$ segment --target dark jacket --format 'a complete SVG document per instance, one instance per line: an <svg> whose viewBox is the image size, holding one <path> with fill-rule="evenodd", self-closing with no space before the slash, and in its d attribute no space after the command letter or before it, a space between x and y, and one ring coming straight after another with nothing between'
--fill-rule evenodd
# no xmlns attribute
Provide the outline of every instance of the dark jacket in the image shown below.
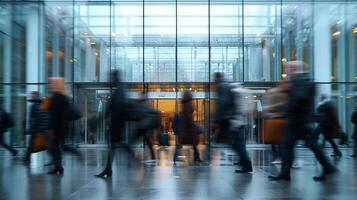
<svg viewBox="0 0 357 200"><path fill-rule="evenodd" d="M322 130L326 137L332 137L337 135L340 130L340 124L337 115L337 109L333 103L333 102L329 101L329 100L322 102L317 108L317 113L320 118L319 123L320 128L324 129Z"/></svg>
<svg viewBox="0 0 357 200"><path fill-rule="evenodd" d="M144 100L142 101L137 101L135 105L135 110L132 112L136 112L140 114L140 118L137 120L136 124L136 128L137 130L150 131L160 127L160 113L157 111Z"/></svg>
<svg viewBox="0 0 357 200"><path fill-rule="evenodd" d="M235 113L235 110L234 95L232 91L232 87L227 83L223 81L219 83L218 82L217 95L217 99L216 110L215 119L216 121L224 119L228 119L232 117Z"/></svg>
<svg viewBox="0 0 357 200"><path fill-rule="evenodd" d="M124 87L124 85L118 82L114 91L111 96L110 102L109 102L106 115L111 118L110 119L110 131L111 139L116 141L120 141L122 138L122 130L124 127L125 123L128 119L130 112L129 113L130 110L129 105L126 98Z"/></svg>
<svg viewBox="0 0 357 200"><path fill-rule="evenodd" d="M287 117L289 124L293 124L297 126L304 126L313 121L314 113L314 103L316 91L315 84L308 78L306 74L297 74L292 78L291 83L291 87L288 93L288 100L286 110Z"/></svg>
<svg viewBox="0 0 357 200"><path fill-rule="evenodd" d="M40 121L39 122L40 114L40 108L41 100L39 99L35 100L31 100L32 104L30 108L29 123L29 129L28 134L32 134L38 131L38 129Z"/></svg>
<svg viewBox="0 0 357 200"><path fill-rule="evenodd" d="M68 119L69 103L67 98L65 95L58 93L54 93L51 98L50 101L50 111L49 109L50 117L50 127L54 132L55 136L59 139L64 139L65 136L68 132Z"/></svg>
<svg viewBox="0 0 357 200"><path fill-rule="evenodd" d="M196 134L196 133L193 116L194 109L191 100L187 100L189 101L183 101L182 104L182 109L181 120L179 126L180 126L179 131L180 129L181 133L179 133L179 142L182 144L192 144L197 145L198 141L198 134Z"/></svg>
<svg viewBox="0 0 357 200"><path fill-rule="evenodd" d="M2 108L0 106L0 134L1 134L7 131L9 127L10 128L13 127L14 123L12 116L8 113Z"/></svg>

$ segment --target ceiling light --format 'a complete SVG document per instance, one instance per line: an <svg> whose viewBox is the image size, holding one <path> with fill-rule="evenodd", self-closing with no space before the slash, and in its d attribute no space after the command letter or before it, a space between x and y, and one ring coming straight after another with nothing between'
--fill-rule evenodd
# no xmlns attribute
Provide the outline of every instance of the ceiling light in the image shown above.
<svg viewBox="0 0 357 200"><path fill-rule="evenodd" d="M352 34L357 34L357 27L355 28L354 28L352 32L354 33Z"/></svg>
<svg viewBox="0 0 357 200"><path fill-rule="evenodd" d="M339 36L341 32L339 31L337 31L333 33L332 36L337 37Z"/></svg>

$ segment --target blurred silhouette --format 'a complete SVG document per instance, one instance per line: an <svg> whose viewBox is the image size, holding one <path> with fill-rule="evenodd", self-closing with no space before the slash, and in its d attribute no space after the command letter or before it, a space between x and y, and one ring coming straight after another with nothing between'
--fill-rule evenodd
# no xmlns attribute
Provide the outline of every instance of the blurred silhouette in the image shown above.
<svg viewBox="0 0 357 200"><path fill-rule="evenodd" d="M281 152L282 158L281 173L277 176L269 176L270 179L275 180L290 180L290 169L292 166L294 158L294 148L297 141L301 139L305 140L306 145L313 153L323 168L323 173L319 176L313 178L317 181L324 180L326 176L332 174L337 171L329 161L318 144L316 135L313 135L311 129L314 113L314 103L316 91L314 83L308 78L307 74L303 73L303 67L304 63L301 61L291 61L286 64L287 73L291 76L290 87L288 94L287 115L288 122L286 126L286 131L284 132Z"/></svg>
<svg viewBox="0 0 357 200"><path fill-rule="evenodd" d="M263 116L264 120L264 129L263 142L272 144L273 161L273 165L281 162L280 158L281 158L279 150L280 148L280 144L282 140L283 131L286 124L286 106L288 98L287 93L287 89L290 85L286 82L280 82L277 87L270 89L265 93L264 98Z"/></svg>
<svg viewBox="0 0 357 200"><path fill-rule="evenodd" d="M201 162L199 152L197 148L198 142L198 137L200 133L198 126L194 124L193 114L194 110L194 108L192 102L192 93L189 91L185 91L182 98L181 105L182 111L181 116L177 117L175 126L177 138L175 151L173 160L175 165L179 154L180 145L184 144L191 145L192 145L194 152L194 161L197 162Z"/></svg>
<svg viewBox="0 0 357 200"><path fill-rule="evenodd" d="M98 177L112 177L112 164L114 156L115 150L113 143L118 142L122 142L123 138L123 129L125 125L125 122L132 118L136 118L136 119L140 118L141 112L137 113L138 112L130 112L132 109L132 105L128 103L127 98L125 92L124 84L120 81L120 72L116 70L113 70L110 75L110 79L114 90L111 95L110 101L107 110L106 115L110 120L108 139L108 153L106 166L104 170L100 173L95 176ZM130 148L129 144L122 143L123 148L130 154L134 157L133 153Z"/></svg>
<svg viewBox="0 0 357 200"><path fill-rule="evenodd" d="M152 160L155 160L155 155L153 147L151 140L151 138L153 130L159 128L161 123L160 118L160 113L158 113L155 109L150 106L146 100L145 93L143 92L139 94L139 95L136 106L135 108L140 115L141 116L138 120L135 125L136 131L136 136L143 137L145 142L148 146Z"/></svg>
<svg viewBox="0 0 357 200"><path fill-rule="evenodd" d="M49 144L49 150L53 160L54 168L53 170L48 172L50 174L58 174L56 173L62 174L63 172L62 160L61 145L64 141L66 135L68 131L68 121L67 114L69 111L69 103L66 96L68 95L66 93L64 79L59 77L50 77L49 80L49 90L51 94L50 100L50 106L49 110L50 116Z"/></svg>
<svg viewBox="0 0 357 200"><path fill-rule="evenodd" d="M235 114L235 111L234 96L231 90L232 88L230 84L226 82L225 81L222 73L218 72L214 74L215 80L215 82L217 86L217 95L216 112L214 116L214 122L218 127L218 134L216 140L219 143L227 143L231 142L230 125L230 121Z"/></svg>
<svg viewBox="0 0 357 200"><path fill-rule="evenodd" d="M32 103L31 108L30 106L29 123L29 130L25 132L31 136L35 133L39 131L40 127L39 127L41 122L40 119L40 107L42 100L41 100L38 92L37 91L33 91L32 93L31 91L31 97L28 101ZM31 150L31 142L27 149L25 154L24 161L26 161L26 162L30 160Z"/></svg>
<svg viewBox="0 0 357 200"><path fill-rule="evenodd" d="M323 147L326 139L329 142L333 148L333 154L330 156L336 157L338 160L342 155L342 154L334 140L334 138L338 138L341 133L341 127L338 118L338 114L336 106L333 103L330 99L328 99L326 95L321 95L320 98L320 102L317 108L317 111L318 125L314 131L318 135L322 133L324 136Z"/></svg>
<svg viewBox="0 0 357 200"><path fill-rule="evenodd" d="M0 146L4 147L6 149L11 152L13 156L16 156L18 153L18 151L10 146L10 145L5 144L4 139L4 133L8 131L9 128L13 127L13 120L10 114L5 111L1 106L0 109Z"/></svg>
<svg viewBox="0 0 357 200"><path fill-rule="evenodd" d="M217 98L216 111L214 119L219 128L219 132L217 138L217 142L227 142L232 143L234 150L239 154L240 158L241 169L234 171L237 173L247 173L252 171L252 164L246 150L245 140L245 136L247 131L247 123L246 114L253 110L253 103L252 99L245 99L245 93L244 89L240 86L235 88L224 80L222 73L218 72L214 74L215 80L216 85L217 83ZM232 92L234 88L235 92Z"/></svg>
<svg viewBox="0 0 357 200"><path fill-rule="evenodd" d="M230 120L229 128L231 133L233 148L239 156L240 160L239 164L242 165L240 169L235 170L236 173L247 173L252 172L252 164L250 159L246 150L246 136L248 132L248 117L251 116L256 108L256 105L253 93L253 91L245 88L240 84L235 84L231 90L234 95L235 114Z"/></svg>
<svg viewBox="0 0 357 200"><path fill-rule="evenodd" d="M351 117L351 120L354 125L354 131L353 129L352 139L354 140L353 155L352 153L351 157L357 157L357 107L356 107Z"/></svg>

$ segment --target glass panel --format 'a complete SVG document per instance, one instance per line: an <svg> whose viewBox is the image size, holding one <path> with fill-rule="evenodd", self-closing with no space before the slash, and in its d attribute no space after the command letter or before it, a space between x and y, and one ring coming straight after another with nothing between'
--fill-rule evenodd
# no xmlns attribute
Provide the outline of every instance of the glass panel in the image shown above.
<svg viewBox="0 0 357 200"><path fill-rule="evenodd" d="M280 4L274 3L250 4L248 3L244 5L244 45L244 81L271 81L280 80L279 53L280 48L279 43L280 39L280 35L278 27L280 27Z"/></svg>
<svg viewBox="0 0 357 200"><path fill-rule="evenodd" d="M175 1L165 1L165 3L152 2L148 1L150 2L145 2L145 36L144 40L145 44L145 82L176 82L176 75L175 77L176 69L176 58L175 54L176 36L176 12Z"/></svg>
<svg viewBox="0 0 357 200"><path fill-rule="evenodd" d="M229 1L224 3L220 1L211 1L210 15L211 19L210 24L210 33L211 55L211 77L216 72L223 72L226 80L231 81L243 81L243 62L242 39L242 7L240 1Z"/></svg>
<svg viewBox="0 0 357 200"><path fill-rule="evenodd" d="M110 29L112 30L110 45L112 53L111 64L112 68L121 70L123 77L123 81L128 82L143 82L143 11L142 2L137 1L133 2L113 2L114 4L111 9L113 13L111 17L111 25Z"/></svg>
<svg viewBox="0 0 357 200"><path fill-rule="evenodd" d="M103 2L92 2L89 4L79 2L75 2L74 27L75 34L74 35L74 60L73 58L74 66L74 82L101 82L108 81L108 74L110 70L110 67L114 67L114 63L110 61L111 44L116 35L114 31L110 26L110 17L113 12L109 3Z"/></svg>
<svg viewBox="0 0 357 200"><path fill-rule="evenodd" d="M209 70L208 55L209 52L208 47L208 11L208 2L206 1L195 2L185 1L178 1L177 14L177 57L178 61L177 70L178 82L207 82L209 79L208 75Z"/></svg>

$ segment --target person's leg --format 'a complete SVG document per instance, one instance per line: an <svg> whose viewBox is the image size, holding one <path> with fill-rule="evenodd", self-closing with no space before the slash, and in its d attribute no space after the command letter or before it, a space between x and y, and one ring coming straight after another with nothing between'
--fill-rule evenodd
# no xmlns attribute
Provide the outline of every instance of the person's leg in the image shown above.
<svg viewBox="0 0 357 200"><path fill-rule="evenodd" d="M327 140L331 145L333 149L333 154L334 152L333 156L341 157L342 154L334 140L331 138L326 138Z"/></svg>
<svg viewBox="0 0 357 200"><path fill-rule="evenodd" d="M152 161L153 160L157 159L156 158L153 146L151 140L151 136L150 138L151 134L147 132L145 133L144 134L144 139L146 143L148 146L150 153Z"/></svg>
<svg viewBox="0 0 357 200"><path fill-rule="evenodd" d="M1 146L9 151L14 155L12 156L16 156L18 152L17 150L8 145L4 143L3 134L5 133L0 133L0 146Z"/></svg>
<svg viewBox="0 0 357 200"><path fill-rule="evenodd" d="M351 156L352 157L357 157L357 139L354 139L353 153Z"/></svg>
<svg viewBox="0 0 357 200"><path fill-rule="evenodd" d="M54 170L53 170L47 173L52 174L63 173L62 160L61 147L61 143L60 139L56 138L57 137L52 137L50 142L50 146L49 148L51 155L53 159L54 166Z"/></svg>
<svg viewBox="0 0 357 200"><path fill-rule="evenodd" d="M197 149L197 144L193 144L192 146L194 151L194 161L201 161L198 148Z"/></svg>
<svg viewBox="0 0 357 200"><path fill-rule="evenodd" d="M25 155L23 160L26 162L30 161L31 153L31 144L27 147Z"/></svg>
<svg viewBox="0 0 357 200"><path fill-rule="evenodd" d="M290 170L293 164L294 158L294 149L295 143L297 139L295 134L297 133L293 130L297 127L288 127L286 132L284 134L283 141L280 147L280 151L282 158L282 162L280 176L283 177L290 178Z"/></svg>
<svg viewBox="0 0 357 200"><path fill-rule="evenodd" d="M234 133L234 142L233 147L237 152L239 154L242 167L242 170L236 170L237 173L242 172L251 172L252 170L252 164L250 159L246 150L245 135L246 131L246 127L244 126L243 126L239 128L238 132Z"/></svg>
<svg viewBox="0 0 357 200"><path fill-rule="evenodd" d="M317 142L316 138L312 137L309 137L305 139L306 146L313 152L315 156L318 161L322 166L324 170L324 172L328 172L336 170L334 169L336 168L332 165L324 154L322 150L317 143Z"/></svg>

